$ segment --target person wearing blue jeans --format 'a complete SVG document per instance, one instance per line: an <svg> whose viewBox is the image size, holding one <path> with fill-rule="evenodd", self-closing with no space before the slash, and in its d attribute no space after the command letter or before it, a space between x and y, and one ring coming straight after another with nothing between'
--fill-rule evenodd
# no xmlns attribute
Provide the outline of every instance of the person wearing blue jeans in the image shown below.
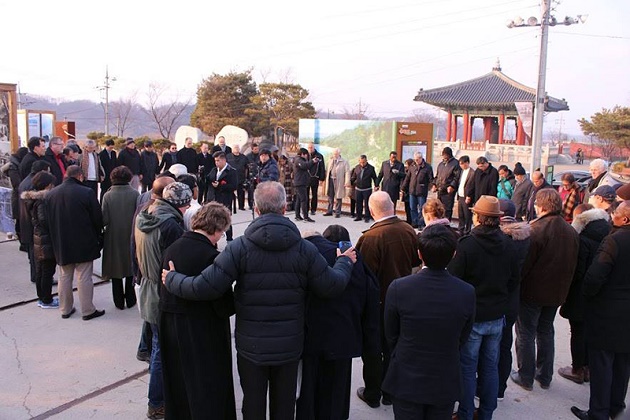
<svg viewBox="0 0 630 420"><path fill-rule="evenodd" d="M152 343L150 365L150 374L148 394L148 405L150 409L157 411L164 406L163 382L161 356L158 338L159 329L157 324L151 323Z"/></svg>
<svg viewBox="0 0 630 420"><path fill-rule="evenodd" d="M434 181L432 166L424 160L421 152L414 152L414 163L409 166L404 180L401 187L402 191L409 194L409 201L412 223L413 228L420 228L424 227L424 221L421 214L422 207L426 201L430 185Z"/></svg>
<svg viewBox="0 0 630 420"><path fill-rule="evenodd" d="M412 225L413 227L423 228L425 224L424 219L422 216L422 208L426 202L427 196L410 195L409 195Z"/></svg>
<svg viewBox="0 0 630 420"><path fill-rule="evenodd" d="M499 385L498 367L499 353L499 345L501 340L504 323L504 317L494 320L474 323L468 340L460 350L460 361L462 373L462 391L459 403L459 419L472 419L475 411L474 402L475 391L478 393L479 401L478 419L491 419L493 411L497 408L497 396Z"/></svg>
<svg viewBox="0 0 630 420"><path fill-rule="evenodd" d="M516 289L520 277L519 262L520 257L511 238L500 230L500 217L503 213L500 209L499 200L493 196L482 195L477 201L472 209L474 227L469 235L463 237L459 240L455 255L448 267L448 272L475 287L476 303L475 321L470 336L460 351L460 362L462 374L462 390L460 398L458 415L460 420L472 420L474 415L474 397L477 390L480 401L478 420L491 420L493 412L496 408L499 385L499 376L498 367L501 337L509 302L510 293Z"/></svg>

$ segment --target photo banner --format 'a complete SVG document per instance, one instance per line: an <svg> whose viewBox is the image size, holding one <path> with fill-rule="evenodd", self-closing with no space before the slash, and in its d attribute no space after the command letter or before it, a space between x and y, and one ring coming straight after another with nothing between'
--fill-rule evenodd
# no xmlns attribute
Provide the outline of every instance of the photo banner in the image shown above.
<svg viewBox="0 0 630 420"><path fill-rule="evenodd" d="M530 139L532 138L533 120L533 102L515 102L515 106L523 125L523 129L525 133Z"/></svg>

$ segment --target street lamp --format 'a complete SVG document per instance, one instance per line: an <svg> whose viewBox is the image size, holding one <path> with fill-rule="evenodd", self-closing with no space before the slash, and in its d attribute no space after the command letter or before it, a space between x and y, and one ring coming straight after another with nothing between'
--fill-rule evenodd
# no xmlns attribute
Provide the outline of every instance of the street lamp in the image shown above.
<svg viewBox="0 0 630 420"><path fill-rule="evenodd" d="M116 77L109 77L108 70L108 66L106 66L106 70L105 81L103 86L98 86L97 89L105 91L105 104L104 108L105 112L105 135L108 136L109 134L109 90L111 87L110 81L112 82L117 80Z"/></svg>
<svg viewBox="0 0 630 420"><path fill-rule="evenodd" d="M548 36L548 27L557 25L559 23L555 17L550 15L550 6L551 0L543 0L542 5L542 18L540 24L536 17L531 17L525 21L520 16L507 22L508 28L521 27L541 27L541 40L538 79L535 102L534 117L534 128L532 136L532 159L530 169L530 174L540 167L541 163L542 142L544 111L544 106L546 95L545 89ZM574 18L568 16L560 23L567 26L579 23L584 23L589 15L578 15Z"/></svg>

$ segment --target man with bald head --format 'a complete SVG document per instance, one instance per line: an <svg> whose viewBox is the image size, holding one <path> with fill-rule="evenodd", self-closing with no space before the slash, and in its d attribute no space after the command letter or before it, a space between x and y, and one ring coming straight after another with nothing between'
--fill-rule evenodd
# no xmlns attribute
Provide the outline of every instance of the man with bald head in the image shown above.
<svg viewBox="0 0 630 420"><path fill-rule="evenodd" d="M613 231L602 242L595 257L584 278L584 294L586 298L585 318L585 337L587 342L590 374L590 393L589 410L585 411L573 406L571 410L575 416L581 419L601 419L616 418L625 408L625 401L630 373L630 313L627 309L630 305L630 261L627 257L630 253L630 200L625 200L612 213Z"/></svg>
<svg viewBox="0 0 630 420"><path fill-rule="evenodd" d="M381 326L380 330L382 347L382 354L371 354L363 353L362 358L364 363L363 374L365 385L357 390L357 396L372 408L379 407L381 399L381 383L387 371L390 356L383 329L383 311L387 290L392 281L398 278L411 275L413 267L417 267L420 263L418 253L416 232L410 225L396 216L394 205L388 193L383 191L378 191L371 194L368 202L369 210L375 222L358 240L356 247L364 258L365 263L377 277L379 281L380 291ZM389 395L383 394L383 405L391 405L391 400Z"/></svg>
<svg viewBox="0 0 630 420"><path fill-rule="evenodd" d="M528 200L526 216L527 216L527 221L530 221L538 217L535 210L535 203L537 194L540 190L548 188L554 188L545 180L544 175L541 171L538 170L533 172L532 176L532 180L533 186L531 194Z"/></svg>

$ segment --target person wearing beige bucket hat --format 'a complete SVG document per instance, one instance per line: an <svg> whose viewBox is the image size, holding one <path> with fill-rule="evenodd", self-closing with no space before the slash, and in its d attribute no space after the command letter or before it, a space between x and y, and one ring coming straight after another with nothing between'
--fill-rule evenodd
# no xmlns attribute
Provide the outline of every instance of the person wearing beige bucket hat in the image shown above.
<svg viewBox="0 0 630 420"><path fill-rule="evenodd" d="M459 402L458 415L460 419L468 419L473 417L475 391L479 397L479 418L491 418L493 412L496 408L499 389L499 378L498 365L502 332L511 292L517 287L520 272L517 268L519 258L512 239L500 230L500 218L503 214L499 201L495 196L481 195L472 208L473 216L473 228L470 234L461 238L458 243L455 256L448 266L448 272L474 286L476 298L476 310L473 328L467 341L461 346L460 361L462 372L461 396Z"/></svg>
<svg viewBox="0 0 630 420"><path fill-rule="evenodd" d="M477 201L474 206L470 210L475 214L480 214L485 216L496 217L500 217L504 214L500 209L500 202L498 198L493 196L486 195L482 195Z"/></svg>

